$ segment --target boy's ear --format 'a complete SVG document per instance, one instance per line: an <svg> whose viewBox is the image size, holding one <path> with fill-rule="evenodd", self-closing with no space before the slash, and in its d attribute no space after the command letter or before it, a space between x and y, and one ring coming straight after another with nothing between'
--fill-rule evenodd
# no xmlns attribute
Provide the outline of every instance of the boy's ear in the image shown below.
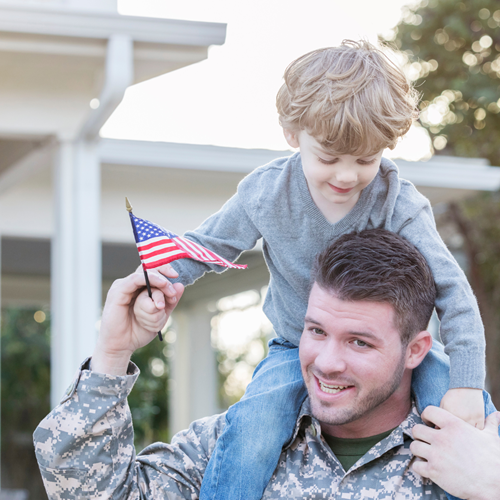
<svg viewBox="0 0 500 500"><path fill-rule="evenodd" d="M283 132L286 140L289 145L293 148L299 148L300 145L298 139L298 133L294 132L289 129L285 128L283 128Z"/></svg>
<svg viewBox="0 0 500 500"><path fill-rule="evenodd" d="M433 340L431 334L427 331L420 331L412 341L408 344L406 354L406 368L410 369L414 369L421 363L428 352L431 349Z"/></svg>

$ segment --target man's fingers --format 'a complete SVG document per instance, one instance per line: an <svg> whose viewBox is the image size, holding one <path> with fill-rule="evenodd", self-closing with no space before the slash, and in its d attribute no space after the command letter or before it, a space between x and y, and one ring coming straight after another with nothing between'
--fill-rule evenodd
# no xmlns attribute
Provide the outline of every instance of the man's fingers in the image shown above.
<svg viewBox="0 0 500 500"><path fill-rule="evenodd" d="M153 289L152 292L152 300L155 306L158 310L164 309L165 307L165 299L164 295L161 291L157 289Z"/></svg>
<svg viewBox="0 0 500 500"><path fill-rule="evenodd" d="M179 274L175 270L169 263L158 268L157 269L160 273L167 277L172 278L177 278Z"/></svg>
<svg viewBox="0 0 500 500"><path fill-rule="evenodd" d="M426 478L430 478L430 473L429 466L428 462L417 457L414 461L411 467L414 472L419 475Z"/></svg>
<svg viewBox="0 0 500 500"><path fill-rule="evenodd" d="M158 270L148 271L148 277L151 285L157 287L162 290L167 300L176 296L175 290L173 286L167 278L161 273ZM174 300L170 302L176 302Z"/></svg>
<svg viewBox="0 0 500 500"><path fill-rule="evenodd" d="M491 414L486 418L485 423L484 431L489 432L490 432L496 436L498 436L498 434L500 423L500 411L499 413L498 411Z"/></svg>
<svg viewBox="0 0 500 500"><path fill-rule="evenodd" d="M452 421L456 419L461 420L456 417L447 411L441 408L434 406L429 406L424 409L421 415L422 420L428 425L433 425L439 428L443 428Z"/></svg>
<svg viewBox="0 0 500 500"><path fill-rule="evenodd" d="M411 452L416 456L423 459L428 460L431 452L431 447L432 446L427 443L417 440L415 440L411 442L410 447Z"/></svg>
<svg viewBox="0 0 500 500"><path fill-rule="evenodd" d="M414 439L428 443L432 443L433 439L438 431L437 430L422 424L417 424L412 428L412 432Z"/></svg>
<svg viewBox="0 0 500 500"><path fill-rule="evenodd" d="M474 427L479 430L483 430L485 425L485 421L484 418L478 417L477 418L468 422L470 424Z"/></svg>
<svg viewBox="0 0 500 500"><path fill-rule="evenodd" d="M174 283L173 286L176 294L174 298L175 298L175 301L170 301L166 304L165 311L169 316L171 313L175 308L178 302L182 296L184 291L184 286L180 283Z"/></svg>
<svg viewBox="0 0 500 500"><path fill-rule="evenodd" d="M141 313L146 313L149 317L153 315L157 315L162 312L165 307L165 303L163 298L163 306L158 308L157 302L162 300L159 295L163 296L162 292L156 289L153 289L153 301L149 296L147 290L144 290L137 296L134 307L134 310L137 315L144 315Z"/></svg>

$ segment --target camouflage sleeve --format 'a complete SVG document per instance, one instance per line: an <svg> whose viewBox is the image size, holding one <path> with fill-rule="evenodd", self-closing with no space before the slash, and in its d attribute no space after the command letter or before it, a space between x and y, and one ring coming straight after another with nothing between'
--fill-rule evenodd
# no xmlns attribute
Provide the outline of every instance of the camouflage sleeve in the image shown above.
<svg viewBox="0 0 500 500"><path fill-rule="evenodd" d="M133 427L127 397L139 373L137 367L131 363L128 375L120 377L99 374L84 369L80 370L70 391L60 404L39 424L34 434L35 451L44 483L49 499L194 499L198 497L204 471L225 417L220 415L194 422L189 429L174 436L171 444L155 443L136 456L133 441Z"/></svg>

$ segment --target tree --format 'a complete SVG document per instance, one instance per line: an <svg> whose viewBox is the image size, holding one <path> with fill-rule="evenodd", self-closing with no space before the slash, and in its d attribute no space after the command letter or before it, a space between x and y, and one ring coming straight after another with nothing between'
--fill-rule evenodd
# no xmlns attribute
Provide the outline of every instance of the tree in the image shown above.
<svg viewBox="0 0 500 500"><path fill-rule="evenodd" d="M422 95L420 122L429 131L437 154L487 158L494 165L500 165L500 47L500 5L497 0L425 0L404 9L403 18L386 42L393 43L406 55L409 75ZM496 407L500 406L500 254L500 199L499 192L477 196L464 202L450 204L443 220L453 223L462 240L468 263L469 279L477 297L485 326L487 346L487 369L491 394Z"/></svg>
<svg viewBox="0 0 500 500"><path fill-rule="evenodd" d="M28 489L30 498L47 499L37 464L33 446L32 435L37 425L50 412L50 315L48 311L37 311L33 309L4 308L1 317L1 419L2 487L10 489ZM129 403L133 417L136 448L141 449L155 441L167 442L169 438L168 417L168 368L167 359L171 354L170 343L162 343L156 340L134 353L133 360L142 372L129 397ZM172 335L167 331L165 336L167 341Z"/></svg>
<svg viewBox="0 0 500 500"><path fill-rule="evenodd" d="M500 165L500 29L500 6L496 0L425 0L412 9L408 7L404 10L403 19L395 30L393 43L408 56L410 78L414 80L416 87L422 94L420 122L429 130L436 150L459 156L488 158L493 165Z"/></svg>

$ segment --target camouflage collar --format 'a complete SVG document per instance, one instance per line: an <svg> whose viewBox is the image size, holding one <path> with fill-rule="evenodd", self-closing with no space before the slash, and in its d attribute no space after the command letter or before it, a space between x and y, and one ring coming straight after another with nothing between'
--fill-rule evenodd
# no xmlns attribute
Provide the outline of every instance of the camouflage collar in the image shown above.
<svg viewBox="0 0 500 500"><path fill-rule="evenodd" d="M409 413L406 418L390 435L375 446L372 450L378 450L377 456L379 456L395 446L403 444L404 440L403 434L413 440L412 428L417 424L424 424L417 410L415 402L412 398L412 406ZM309 427L309 431L315 436L321 436L321 426L319 421L312 415L312 411L310 405L310 400L307 396L301 407L292 438L284 448L284 450L288 449L297 437L300 431Z"/></svg>

